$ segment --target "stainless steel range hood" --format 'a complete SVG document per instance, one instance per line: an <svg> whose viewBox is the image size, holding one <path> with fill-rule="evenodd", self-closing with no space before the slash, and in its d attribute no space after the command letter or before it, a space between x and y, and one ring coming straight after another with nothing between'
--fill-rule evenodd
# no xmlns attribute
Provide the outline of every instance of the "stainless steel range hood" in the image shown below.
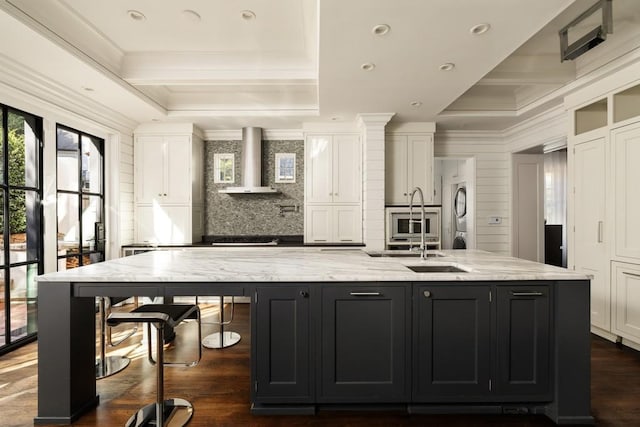
<svg viewBox="0 0 640 427"><path fill-rule="evenodd" d="M242 176L242 186L236 187L228 187L224 189L220 189L218 193L239 194L250 194L279 193L279 191L271 187L261 185L262 165L262 129L257 127L246 127L242 129L242 166L241 170Z"/></svg>

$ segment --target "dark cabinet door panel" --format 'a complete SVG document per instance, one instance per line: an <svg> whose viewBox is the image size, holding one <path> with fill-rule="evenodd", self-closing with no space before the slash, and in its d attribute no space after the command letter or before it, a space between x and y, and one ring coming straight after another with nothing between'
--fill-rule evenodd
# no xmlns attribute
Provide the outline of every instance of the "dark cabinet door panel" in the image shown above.
<svg viewBox="0 0 640 427"><path fill-rule="evenodd" d="M255 347L256 361L254 390L258 401L265 402L277 402L280 398L287 402L296 401L302 402L310 400L312 391L310 375L310 353L309 294L307 288L291 287L266 287L257 289L256 293L258 301L255 305L256 327Z"/></svg>
<svg viewBox="0 0 640 427"><path fill-rule="evenodd" d="M415 338L413 372L414 376L413 401L466 401L489 394L491 343L489 286L444 286L418 286L414 299L414 332Z"/></svg>
<svg viewBox="0 0 640 427"><path fill-rule="evenodd" d="M350 402L366 401L393 402L405 400L407 396L406 359L409 335L409 328L407 316L408 287L402 286L376 287L359 288L345 285L340 287L325 287L322 291L321 383L320 396L323 401Z"/></svg>
<svg viewBox="0 0 640 427"><path fill-rule="evenodd" d="M542 399L550 397L550 301L549 286L497 286L497 376L495 384L496 392L514 398L525 395L530 401L535 395Z"/></svg>

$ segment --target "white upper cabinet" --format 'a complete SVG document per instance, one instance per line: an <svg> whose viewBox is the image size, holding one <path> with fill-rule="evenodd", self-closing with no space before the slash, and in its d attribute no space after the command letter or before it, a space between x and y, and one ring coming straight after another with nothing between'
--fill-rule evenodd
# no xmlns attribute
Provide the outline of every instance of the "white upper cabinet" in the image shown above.
<svg viewBox="0 0 640 427"><path fill-rule="evenodd" d="M191 155L191 142L190 137L185 135L175 136L155 136L140 136L136 138L135 155L138 174L136 181L138 185L136 201L140 203L166 203L179 204L191 202L192 186Z"/></svg>
<svg viewBox="0 0 640 427"><path fill-rule="evenodd" d="M333 167L332 171L333 183L333 203L359 203L361 200L362 178L361 173L361 149L359 136L355 135L335 135L333 138Z"/></svg>
<svg viewBox="0 0 640 427"><path fill-rule="evenodd" d="M640 159L640 122L617 129L612 132L611 140L613 145L613 164L615 227L615 255L619 257L631 258L640 262L640 169L639 165Z"/></svg>
<svg viewBox="0 0 640 427"><path fill-rule="evenodd" d="M204 171L203 167L204 147L202 139L194 133L193 126L176 125L175 128L149 125L140 127L136 132L134 143L135 227L136 243L169 244L186 244L201 241L203 230L203 195Z"/></svg>
<svg viewBox="0 0 640 427"><path fill-rule="evenodd" d="M308 135L306 139L305 154L305 203L361 203L361 150L359 136L350 134L328 135Z"/></svg>
<svg viewBox="0 0 640 427"><path fill-rule="evenodd" d="M361 167L362 159L360 137L356 134L307 134L305 140L305 243L332 244L362 243L362 208L361 204L362 180Z"/></svg>
<svg viewBox="0 0 640 427"><path fill-rule="evenodd" d="M420 187L423 191L425 204L432 204L434 196L433 175L433 134L418 135L398 134L387 134L385 149L385 199L387 205L408 205L411 191L416 187Z"/></svg>

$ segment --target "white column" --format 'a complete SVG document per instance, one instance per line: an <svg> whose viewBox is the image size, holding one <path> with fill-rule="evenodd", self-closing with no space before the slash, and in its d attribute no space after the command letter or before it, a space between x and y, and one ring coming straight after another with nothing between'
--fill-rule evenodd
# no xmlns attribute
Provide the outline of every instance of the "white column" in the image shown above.
<svg viewBox="0 0 640 427"><path fill-rule="evenodd" d="M383 250L385 245L385 126L395 113L364 113L358 115L357 120L363 143L363 171L362 175L363 183L363 239L367 250Z"/></svg>

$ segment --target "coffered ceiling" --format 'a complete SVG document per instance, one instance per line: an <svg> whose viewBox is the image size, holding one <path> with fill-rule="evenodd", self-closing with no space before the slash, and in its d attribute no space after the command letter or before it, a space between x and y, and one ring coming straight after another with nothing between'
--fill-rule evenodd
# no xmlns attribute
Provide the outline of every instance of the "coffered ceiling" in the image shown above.
<svg viewBox="0 0 640 427"><path fill-rule="evenodd" d="M0 0L0 37L13 41L0 47L0 63L5 66L5 79L19 79L20 69L41 87L40 96L64 92L68 100L82 99L134 121L191 121L204 130L233 129L248 125L276 129L299 129L304 121L353 121L358 113L393 112L395 121L434 121L444 129L502 129L558 100L548 96L577 77L578 68L573 61L560 63L557 31L595 0L242 0L121 0L99 1L73 0ZM614 0L615 19L637 24L640 5L636 0ZM488 31L475 35L473 26L489 23ZM446 63L454 66L449 72L439 69Z"/></svg>

